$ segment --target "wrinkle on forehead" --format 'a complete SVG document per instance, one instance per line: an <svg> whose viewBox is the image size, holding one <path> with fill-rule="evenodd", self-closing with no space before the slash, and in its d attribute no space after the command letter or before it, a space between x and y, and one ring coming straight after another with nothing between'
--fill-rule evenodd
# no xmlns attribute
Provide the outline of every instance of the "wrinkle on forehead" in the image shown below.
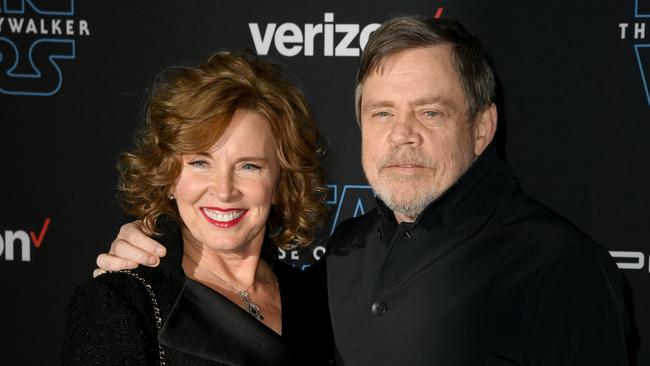
<svg viewBox="0 0 650 366"><path fill-rule="evenodd" d="M453 66L452 57L453 49L450 44L444 43L436 45L426 46L406 48L396 53L387 56L378 61L371 71L367 74L366 79L372 74L378 75L380 76L389 73L393 72L394 67L407 51L410 51L420 49L446 49L448 57L446 58L453 70L456 71Z"/></svg>
<svg viewBox="0 0 650 366"><path fill-rule="evenodd" d="M441 104L454 109L458 113L468 113L468 107L466 98L453 57L453 47L445 42L438 45L408 48L387 57L379 62L372 72L370 72L361 87L359 98L359 112L365 110L369 102L373 104L385 102L381 100L377 100L369 95L365 95L365 87L370 79L382 78L382 84L395 83L395 87L406 88L401 91L406 93L411 89L417 89L423 78L430 78L428 82L441 86L446 84L441 88L431 89L432 94L421 96L410 104L414 106L419 106L427 104ZM453 99L446 95L441 95L433 90L453 90L462 100L461 105L456 105ZM420 53L418 57L413 57L412 51L425 51L428 50L434 51ZM430 63L420 62L425 58L430 59Z"/></svg>

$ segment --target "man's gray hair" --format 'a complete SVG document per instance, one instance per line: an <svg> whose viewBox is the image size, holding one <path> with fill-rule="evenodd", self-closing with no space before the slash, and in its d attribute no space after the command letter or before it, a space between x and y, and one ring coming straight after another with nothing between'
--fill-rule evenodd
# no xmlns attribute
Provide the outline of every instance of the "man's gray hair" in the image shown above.
<svg viewBox="0 0 650 366"><path fill-rule="evenodd" d="M452 61L466 100L468 119L472 120L483 110L491 105L495 101L496 85L494 73L486 55L477 38L470 34L459 21L448 19L435 19L416 16L402 16L386 21L371 35L362 54L356 83L355 102L357 121L361 122L361 96L362 84L371 72L377 71L388 58L402 51L409 49L447 44L452 47Z"/></svg>

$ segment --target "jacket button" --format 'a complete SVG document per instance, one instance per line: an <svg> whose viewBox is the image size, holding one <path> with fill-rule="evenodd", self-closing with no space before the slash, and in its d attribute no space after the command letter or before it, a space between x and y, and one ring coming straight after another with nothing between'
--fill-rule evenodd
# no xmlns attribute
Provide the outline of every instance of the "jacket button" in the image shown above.
<svg viewBox="0 0 650 366"><path fill-rule="evenodd" d="M383 314L386 310L386 305L385 303L380 301L377 301L372 304L372 309L371 307L372 314L378 316Z"/></svg>

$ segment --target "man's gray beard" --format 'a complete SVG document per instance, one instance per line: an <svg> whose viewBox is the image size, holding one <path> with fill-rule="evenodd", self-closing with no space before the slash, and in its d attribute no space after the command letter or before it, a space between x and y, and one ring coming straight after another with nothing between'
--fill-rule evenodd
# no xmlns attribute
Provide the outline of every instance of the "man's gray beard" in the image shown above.
<svg viewBox="0 0 650 366"><path fill-rule="evenodd" d="M387 180L392 180L394 185L396 181L402 184L414 183L421 178L415 177L380 177L380 181L373 185L373 189L379 198L393 211L410 218L415 218L432 202L436 200L441 195L435 187L431 186L422 192L417 192L412 200L399 200L396 193L391 192L391 184Z"/></svg>
<svg viewBox="0 0 650 366"><path fill-rule="evenodd" d="M396 174L380 173L385 166L396 163L403 163L416 164L431 169L436 170L436 162L419 150L405 149L401 150L394 150L375 164L374 168L377 172L376 181L369 181L373 189L379 198L393 211L408 217L413 218L417 217L428 205L441 195L437 188L433 186L433 182L425 182L431 177L412 176ZM412 189L423 187L423 192L414 192L414 198L407 200L400 200L399 192L393 192L396 184L403 185L411 185Z"/></svg>

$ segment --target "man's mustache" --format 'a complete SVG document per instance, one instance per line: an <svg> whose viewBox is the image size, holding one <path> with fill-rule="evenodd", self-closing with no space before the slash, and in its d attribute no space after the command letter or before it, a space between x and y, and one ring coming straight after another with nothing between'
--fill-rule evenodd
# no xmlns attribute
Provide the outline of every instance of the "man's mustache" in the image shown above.
<svg viewBox="0 0 650 366"><path fill-rule="evenodd" d="M401 165L421 166L427 168L435 168L436 162L420 150L412 149L407 149L391 150L377 162L376 167L380 170L387 167Z"/></svg>

